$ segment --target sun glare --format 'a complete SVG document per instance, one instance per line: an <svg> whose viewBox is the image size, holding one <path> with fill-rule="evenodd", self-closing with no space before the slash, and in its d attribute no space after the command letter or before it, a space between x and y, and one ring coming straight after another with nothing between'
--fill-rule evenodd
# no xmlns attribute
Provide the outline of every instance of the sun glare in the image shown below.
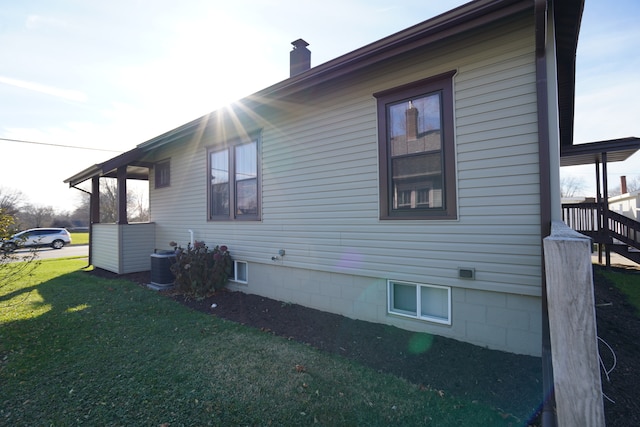
<svg viewBox="0 0 640 427"><path fill-rule="evenodd" d="M32 290L23 292L13 292L12 297L5 300L0 303L0 324L8 323L23 320L28 320L36 318L43 315L52 309L52 305L44 302L44 299L38 291Z"/></svg>
<svg viewBox="0 0 640 427"><path fill-rule="evenodd" d="M81 304L79 305L74 307L70 307L65 310L65 313L72 313L81 311L86 309L90 307L88 304Z"/></svg>

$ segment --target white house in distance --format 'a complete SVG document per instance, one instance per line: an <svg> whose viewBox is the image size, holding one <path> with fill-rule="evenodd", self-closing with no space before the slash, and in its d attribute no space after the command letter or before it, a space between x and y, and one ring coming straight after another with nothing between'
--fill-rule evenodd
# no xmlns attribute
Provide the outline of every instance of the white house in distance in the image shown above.
<svg viewBox="0 0 640 427"><path fill-rule="evenodd" d="M626 177L621 177L621 194L619 195L609 197L608 202L610 210L618 213L636 221L640 221L639 210L640 212L640 190L632 191L627 191L626 184Z"/></svg>
<svg viewBox="0 0 640 427"><path fill-rule="evenodd" d="M462 6L311 69L306 41L294 41L290 78L143 143L124 154L84 170L66 180L72 188L90 180L92 196L90 264L120 274L150 269L150 254L174 241L185 246L192 236L210 246L227 244L237 265L230 288L360 319L443 336L503 351L540 356L543 337L545 283L542 268L542 239L549 234L551 221L560 219L559 148L573 145L574 67L583 1L479 0ZM120 196L124 200L127 179L149 179L150 224L126 224L126 203L122 203L117 224L99 224L99 179L117 176Z"/></svg>

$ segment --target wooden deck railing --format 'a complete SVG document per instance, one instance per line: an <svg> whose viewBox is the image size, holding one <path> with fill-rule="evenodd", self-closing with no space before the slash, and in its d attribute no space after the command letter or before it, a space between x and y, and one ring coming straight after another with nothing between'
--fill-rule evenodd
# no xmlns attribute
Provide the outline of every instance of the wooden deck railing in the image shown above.
<svg viewBox="0 0 640 427"><path fill-rule="evenodd" d="M562 205L562 215L564 223L574 230L593 238L595 243L611 244L615 239L629 246L640 249L640 222L615 212L608 210L605 212L602 205L594 202L585 202L587 203L565 204Z"/></svg>
<svg viewBox="0 0 640 427"><path fill-rule="evenodd" d="M603 228L602 213L602 205L594 202L584 202L586 203L564 204L562 206L562 217L565 224L574 230L592 237L596 237Z"/></svg>
<svg viewBox="0 0 640 427"><path fill-rule="evenodd" d="M640 222L634 220L616 212L609 211L607 215L608 217L608 228L612 237L630 246L640 250Z"/></svg>

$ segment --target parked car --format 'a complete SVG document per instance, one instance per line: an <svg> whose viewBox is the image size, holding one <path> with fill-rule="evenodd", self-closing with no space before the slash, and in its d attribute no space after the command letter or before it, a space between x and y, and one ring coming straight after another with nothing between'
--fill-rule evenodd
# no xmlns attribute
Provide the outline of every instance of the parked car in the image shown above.
<svg viewBox="0 0 640 427"><path fill-rule="evenodd" d="M1 248L5 251L13 251L20 247L35 247L50 246L54 249L60 249L65 245L71 243L71 237L69 232L63 228L34 228L17 233L10 238L3 241Z"/></svg>

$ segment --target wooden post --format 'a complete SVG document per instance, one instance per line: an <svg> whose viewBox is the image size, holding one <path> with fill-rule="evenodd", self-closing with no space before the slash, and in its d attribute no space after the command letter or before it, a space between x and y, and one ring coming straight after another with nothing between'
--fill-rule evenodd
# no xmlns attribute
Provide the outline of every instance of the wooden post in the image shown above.
<svg viewBox="0 0 640 427"><path fill-rule="evenodd" d="M603 201L602 210L603 231L604 235L602 237L606 239L605 248L605 259L607 268L611 267L611 241L609 225L609 205L608 198L609 200L608 187L608 165L607 152L602 152L603 173L602 177L603 183Z"/></svg>
<svg viewBox="0 0 640 427"><path fill-rule="evenodd" d="M547 286L548 311L558 426L605 426L597 338L591 257L590 251L591 239L576 232L561 222L553 222L551 235L544 239L544 252Z"/></svg>
<svg viewBox="0 0 640 427"><path fill-rule="evenodd" d="M89 212L90 220L90 224L96 223L100 223L100 184L99 177L96 176L92 178L92 188L90 196L90 214Z"/></svg>
<svg viewBox="0 0 640 427"><path fill-rule="evenodd" d="M127 165L117 168L117 213L118 211L117 220L117 224L128 224L127 215Z"/></svg>

